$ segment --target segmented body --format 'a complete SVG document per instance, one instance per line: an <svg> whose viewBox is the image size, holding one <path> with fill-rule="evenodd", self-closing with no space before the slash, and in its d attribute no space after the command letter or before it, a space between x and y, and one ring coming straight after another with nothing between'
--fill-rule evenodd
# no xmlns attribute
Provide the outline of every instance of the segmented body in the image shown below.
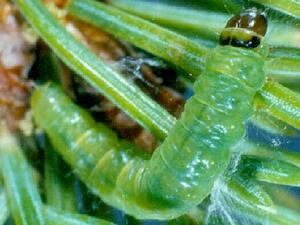
<svg viewBox="0 0 300 225"><path fill-rule="evenodd" d="M35 120L48 134L54 146L86 184L107 203L124 211L140 219L169 219L181 215L198 204L209 194L214 182L227 166L230 156L229 148L242 138L244 134L244 123L252 114L252 101L255 94L263 85L265 78L262 57L254 51L230 46L216 48L207 55L205 71L195 83L195 95L187 101L184 112L167 137L149 160L135 154L133 150L133 145L119 140L113 132L103 125L95 123L89 115L71 102L59 89L51 85L44 86L36 90L32 98L32 109Z"/></svg>

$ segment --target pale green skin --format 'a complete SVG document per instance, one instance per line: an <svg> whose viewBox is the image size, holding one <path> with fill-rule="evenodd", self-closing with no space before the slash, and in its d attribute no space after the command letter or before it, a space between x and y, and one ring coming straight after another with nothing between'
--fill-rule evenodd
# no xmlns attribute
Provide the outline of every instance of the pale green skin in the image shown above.
<svg viewBox="0 0 300 225"><path fill-rule="evenodd" d="M197 205L208 195L215 181L225 169L230 159L229 148L242 138L244 134L244 123L252 114L253 97L262 86L265 80L262 57L254 51L227 46L214 48L206 57L205 71L195 84L195 95L187 101L184 112L163 143L157 148L150 161L137 156L131 151L132 146L124 142L120 142L112 131L102 125L96 125L89 115L78 108L58 89L51 85L44 86L35 91L32 97L32 109L35 120L47 133L54 146L86 184L106 202L139 219L168 219L178 217Z"/></svg>

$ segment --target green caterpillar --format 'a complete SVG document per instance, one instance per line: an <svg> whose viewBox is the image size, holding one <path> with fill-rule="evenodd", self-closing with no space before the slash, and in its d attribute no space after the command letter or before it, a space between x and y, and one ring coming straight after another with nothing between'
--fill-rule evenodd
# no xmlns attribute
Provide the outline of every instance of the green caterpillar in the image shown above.
<svg viewBox="0 0 300 225"><path fill-rule="evenodd" d="M107 203L139 219L170 219L180 216L201 202L210 192L215 181L225 169L230 159L230 147L237 143L244 135L244 123L252 115L253 107L253 98L257 91L263 86L265 78L263 57L256 51L247 49L259 46L262 31L256 33L248 23L247 28L232 28L233 20L242 21L247 18L255 22L258 17L261 21L262 14L252 9L228 22L229 28L225 29L221 37L221 44L230 44L239 47L227 46L221 46L214 49L206 56L205 70L195 83L195 95L187 101L184 112L162 144L156 150L150 159L137 153L136 147L125 141L119 140L112 130L101 124L96 124L89 114L78 107L55 85L48 84L38 88L34 93L31 100L33 115L37 124L45 130L55 148L72 167L77 175L97 194Z"/></svg>

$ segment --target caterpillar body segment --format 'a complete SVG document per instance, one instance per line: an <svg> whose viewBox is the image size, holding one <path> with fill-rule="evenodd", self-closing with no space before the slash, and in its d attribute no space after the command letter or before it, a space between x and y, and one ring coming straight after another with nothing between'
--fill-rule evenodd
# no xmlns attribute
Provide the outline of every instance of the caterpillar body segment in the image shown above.
<svg viewBox="0 0 300 225"><path fill-rule="evenodd" d="M260 55L252 51L225 46L217 48L208 55L207 60L206 70L195 84L196 93L187 103L181 118L176 124L162 145L155 151L144 176L149 176L146 179L151 199L159 199L160 201L170 195L170 204L174 200L174 205L177 203L182 209L191 204L196 205L207 195L215 180L228 164L229 157L229 153L228 149L244 136L244 128L243 123L252 114L252 104L253 98L256 92L263 84L264 80L263 61ZM225 53L229 54L230 51L234 57L221 60L222 65L214 64L215 67L211 67L210 62L220 56L224 57ZM234 67L230 67L232 71L224 65L236 64L241 64ZM239 69L242 63L244 70ZM241 53L245 58L239 58ZM259 64L255 64L258 60Z"/></svg>
<svg viewBox="0 0 300 225"><path fill-rule="evenodd" d="M209 194L214 182L224 170L229 161L229 148L244 136L244 128L243 124L252 113L252 101L255 94L264 83L263 60L258 53L244 49L225 46L214 49L207 57L206 70L195 84L196 94L188 100L181 118L175 125L168 136L155 152L149 161L144 156L135 154L134 146L124 141L120 141L112 130L101 124L96 124L88 113L78 107L57 87L51 84L45 85L37 89L32 96L32 109L35 120L47 133L54 146L84 182L106 202L140 219L170 219L183 214L199 203ZM225 53L231 57L224 57ZM213 58L216 63L211 63Z"/></svg>

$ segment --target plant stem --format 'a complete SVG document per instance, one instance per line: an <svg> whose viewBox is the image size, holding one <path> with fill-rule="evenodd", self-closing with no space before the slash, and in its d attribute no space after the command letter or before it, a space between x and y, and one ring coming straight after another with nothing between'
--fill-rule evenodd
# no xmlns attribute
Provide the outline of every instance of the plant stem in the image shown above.
<svg viewBox="0 0 300 225"><path fill-rule="evenodd" d="M52 224L59 225L116 225L112 223L101 219L95 218L89 216L77 214L72 214L59 211L51 207L44 207L44 214L47 221L47 225L54 225Z"/></svg>
<svg viewBox="0 0 300 225"><path fill-rule="evenodd" d="M9 132L8 132L6 127L2 123L0 130L0 161L1 173L4 180L6 194L7 194L9 206L11 212L14 220L17 225L42 225L46 224L45 219L42 212L42 203L36 186L31 173L32 170L27 163L24 156L18 146L16 142Z"/></svg>
<svg viewBox="0 0 300 225"><path fill-rule="evenodd" d="M286 86L295 88L295 87L299 86L299 80L300 76L299 75L300 67L299 69L300 63L300 49L285 47L282 47L278 48L270 48L270 53L269 51L268 59L266 62L266 69L268 74L272 74L270 76ZM288 32L280 32L283 33L288 34Z"/></svg>
<svg viewBox="0 0 300 225"><path fill-rule="evenodd" d="M9 211L8 208L7 203L4 192L0 192L0 210L1 208L0 213L0 225L4 225L4 224L7 220L9 215Z"/></svg>
<svg viewBox="0 0 300 225"><path fill-rule="evenodd" d="M264 146L247 141L243 140L231 150L238 153L242 152L243 155L238 169L239 173L244 177L254 178L256 180L262 181L274 184L288 185L293 186L300 186L300 155L296 153L290 152L285 152L282 150Z"/></svg>
<svg viewBox="0 0 300 225"><path fill-rule="evenodd" d="M200 36L218 41L220 33L229 19L230 15L218 12L197 9L185 8L181 6L176 6L168 5L164 3L144 1L120 0L110 0L109 3L114 6L118 8L156 23L170 27L195 33Z"/></svg>
<svg viewBox="0 0 300 225"><path fill-rule="evenodd" d="M224 183L222 183L225 187L220 186L218 192L216 197L221 199L221 203L226 204L229 209L234 211L234 213L239 214L246 218L249 217L255 220L263 220L267 218L270 219L277 214L276 212L274 204L272 200L263 188L256 182L250 179L246 179L235 174L229 174L232 176ZM223 193L221 197L217 195Z"/></svg>
<svg viewBox="0 0 300 225"><path fill-rule="evenodd" d="M198 75L203 68L203 63L204 61L203 56L208 49L204 46L200 46L184 37L166 29L163 29L157 25L109 6L92 0L81 1L79 0L70 1L67 8L72 15L79 16L80 14L80 18L97 26L119 38L135 44L135 45L156 55L185 69L189 68L188 72ZM93 21L90 20L94 17Z"/></svg>
<svg viewBox="0 0 300 225"><path fill-rule="evenodd" d="M63 212L48 206L44 205L43 209L43 213L46 220L46 224L49 225L54 225L52 224L59 225L114 225L113 223L100 219L91 217L89 216L77 214L72 214ZM3 225L5 221L8 217L9 211L7 204L6 198L4 192L0 194L0 205L1 211L0 224Z"/></svg>
<svg viewBox="0 0 300 225"><path fill-rule="evenodd" d="M277 207L277 214L278 214L277 218L278 224L290 225L294 225L299 224L300 218L299 212L288 209L284 207Z"/></svg>
<svg viewBox="0 0 300 225"><path fill-rule="evenodd" d="M291 210L300 212L300 199L297 195L297 192L294 191L294 189L290 189L285 186L280 186L272 184L269 184L265 183L264 186L267 192L273 200L276 205L279 206L285 207Z"/></svg>
<svg viewBox="0 0 300 225"><path fill-rule="evenodd" d="M298 59L284 58L280 58L276 57L278 58L268 58L265 63L265 71L268 76L272 78L281 83L285 84L296 83L300 84L300 60Z"/></svg>
<svg viewBox="0 0 300 225"><path fill-rule="evenodd" d="M228 220L235 222L229 224L242 224L239 218L242 218L242 221L248 221L254 224L262 224L283 225L281 224L291 225L295 224L295 219L283 214L278 211L278 207L274 205L267 192L256 182L248 178L246 179L238 175L238 173L234 173L229 175L231 177L226 180L226 175L219 179L220 183L216 183L215 188L211 195L211 205L207 212L207 222L212 222L208 224L227 224ZM214 213L215 209L217 213ZM285 223L281 222L285 220Z"/></svg>
<svg viewBox="0 0 300 225"><path fill-rule="evenodd" d="M287 14L298 19L300 19L300 5L299 1L295 0L256 0L250 0L257 3L262 4L269 7Z"/></svg>
<svg viewBox="0 0 300 225"><path fill-rule="evenodd" d="M86 80L100 91L128 114L140 123L144 127L151 131L160 138L165 137L166 133L173 125L175 121L174 117L169 114L156 103L147 96L138 88L125 78L117 73L105 64L94 54L84 46L65 30L63 26L58 23L42 4L40 0L16 0L16 3L28 22L32 25L35 30L43 39L64 62L82 76Z"/></svg>
<svg viewBox="0 0 300 225"><path fill-rule="evenodd" d="M133 16L119 10L97 2L89 0L84 1L76 0L71 0L68 5L68 9L71 14L80 18L87 22L99 27L104 30L120 38L130 42L139 47L144 49L169 61L180 67L190 73L196 78L201 73L199 72L203 69L204 53L209 50L203 46L192 44L192 41L180 37L180 35L172 33L165 29ZM300 121L299 117L300 109L300 101L296 94L273 82L267 81L266 85L263 89L257 96L256 102L260 108L267 108L273 105L273 100L276 100L277 112L276 110L268 110L267 113L287 123L296 128L300 129ZM177 60L185 57L185 55L180 55L187 53L188 63L177 62L179 61ZM172 38L172 42L168 41L164 41L166 37ZM188 57L192 55L198 55L198 60L193 57ZM156 43L158 39L162 39L162 42ZM165 49L163 54L160 49ZM194 45L193 48L186 47ZM281 92L276 91L280 88ZM155 28L155 34L153 29L153 27ZM279 114L277 111L283 112ZM151 46L155 43L155 46ZM292 108L294 110L288 110Z"/></svg>
<svg viewBox="0 0 300 225"><path fill-rule="evenodd" d="M289 59L300 60L300 49L287 47L283 47L273 48L271 46L268 57L271 58L278 58Z"/></svg>
<svg viewBox="0 0 300 225"><path fill-rule="evenodd" d="M298 130L275 118L261 111L256 113L255 114L249 121L250 123L259 128L269 133L282 136L293 137L298 137L300 133L299 130Z"/></svg>
<svg viewBox="0 0 300 225"><path fill-rule="evenodd" d="M251 177L257 180L270 183L283 185L287 185L291 186L300 187L300 167L295 166L291 164L278 160L266 158L258 158L257 156L253 157L249 156L243 156L238 169L241 174L245 177L249 178Z"/></svg>
<svg viewBox="0 0 300 225"><path fill-rule="evenodd" d="M282 207L273 206L270 199L268 195L262 187L255 182L250 179L246 180L234 174L233 178L228 181L226 185L226 188L222 187L223 196L220 196L224 207L231 212L236 215L243 216L243 218L247 218L256 223L261 224L259 223L265 224L266 223L272 225L293 225L298 223L299 216L294 212L290 210L286 212L287 214L281 212Z"/></svg>
<svg viewBox="0 0 300 225"><path fill-rule="evenodd" d="M300 155L297 153L291 152L287 150L282 150L277 148L265 146L260 144L253 143L245 140L242 140L241 142L232 149L232 151L237 152L237 153L242 151L242 154L249 156L255 156L284 161L284 162L289 163L296 166L300 168Z"/></svg>
<svg viewBox="0 0 300 225"><path fill-rule="evenodd" d="M255 106L257 110L260 110L281 120L285 122L295 128L300 129L300 95L292 91L273 81L268 81L265 85L263 89L260 93L256 95L255 102Z"/></svg>

